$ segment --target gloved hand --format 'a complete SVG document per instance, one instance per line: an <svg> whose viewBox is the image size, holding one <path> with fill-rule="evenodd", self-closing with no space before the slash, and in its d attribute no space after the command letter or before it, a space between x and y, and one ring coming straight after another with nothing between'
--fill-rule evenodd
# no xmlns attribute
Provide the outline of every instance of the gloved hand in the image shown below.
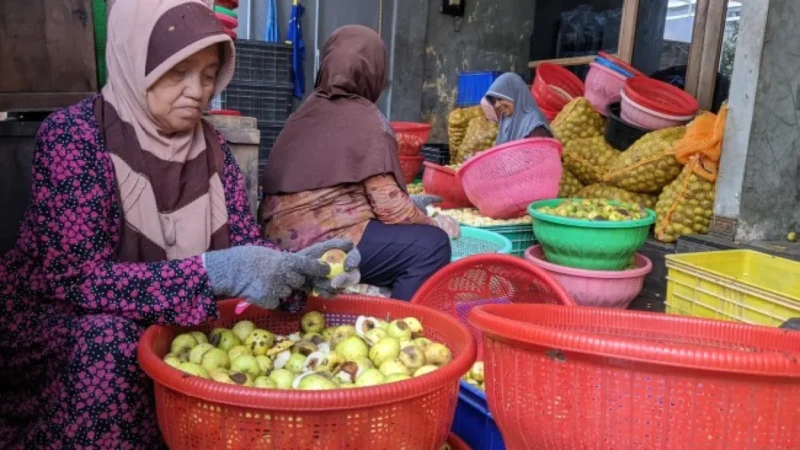
<svg viewBox="0 0 800 450"><path fill-rule="evenodd" d="M460 238L460 224L456 220L449 216L445 215L438 215L432 218L436 223L438 227L445 231L451 239L455 240Z"/></svg>
<svg viewBox="0 0 800 450"><path fill-rule="evenodd" d="M423 212L427 214L427 206L438 203L440 203L444 200L440 197L431 195L411 195L410 197L415 206Z"/></svg>
<svg viewBox="0 0 800 450"><path fill-rule="evenodd" d="M310 284L315 284L318 280L333 281L326 278L331 268L318 260L322 253L333 248L338 248L346 252L352 250L353 246L352 242L339 240L321 244L327 244L317 257L318 246L313 246L298 253L289 253L258 246L240 246L218 251L209 252L203 255L203 262L210 281L211 287L215 295L229 297L241 297L251 303L267 309L273 309L279 306L280 300L290 297L293 291L301 289Z"/></svg>
<svg viewBox="0 0 800 450"><path fill-rule="evenodd" d="M333 249L339 249L348 253L344 263L344 268L345 272L331 279L326 277L309 279L305 286L307 290L311 291L315 294L325 298L332 298L340 291L347 287L357 285L360 281L360 274L359 267L361 260L360 252L353 245L351 241L338 239L336 240L331 240L315 244L296 253L317 260L326 252Z"/></svg>

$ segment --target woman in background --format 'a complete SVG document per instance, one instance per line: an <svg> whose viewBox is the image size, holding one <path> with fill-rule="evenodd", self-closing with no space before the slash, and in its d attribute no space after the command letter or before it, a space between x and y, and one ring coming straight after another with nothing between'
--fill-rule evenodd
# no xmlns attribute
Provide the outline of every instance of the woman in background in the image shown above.
<svg viewBox="0 0 800 450"><path fill-rule="evenodd" d="M495 144L498 145L517 140L534 137L553 137L547 121L538 107L528 87L520 76L514 73L504 73L490 87L483 99L493 108L499 123L499 129ZM492 121L492 117L487 117Z"/></svg>
<svg viewBox="0 0 800 450"><path fill-rule="evenodd" d="M430 276L450 261L451 252L448 234L458 236L458 224L448 217L430 218L408 195L400 166L396 140L389 122L375 105L386 85L386 50L380 37L374 30L361 26L345 26L335 31L325 45L314 92L290 118L271 152L263 180L266 197L258 209L264 235L285 250L298 250L328 239L345 238L356 243L362 258L360 267L362 283L383 287L390 287L392 298L408 301Z"/></svg>

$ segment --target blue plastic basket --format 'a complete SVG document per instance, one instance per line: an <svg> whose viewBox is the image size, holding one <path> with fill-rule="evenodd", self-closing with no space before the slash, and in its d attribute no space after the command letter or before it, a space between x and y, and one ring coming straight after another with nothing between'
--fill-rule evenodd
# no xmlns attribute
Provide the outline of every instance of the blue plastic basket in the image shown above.
<svg viewBox="0 0 800 450"><path fill-rule="evenodd" d="M461 226L461 235L459 239L451 240L452 257L450 261L455 261L473 255L491 253L510 254L512 247L512 242L507 238L497 233L470 227Z"/></svg>
<svg viewBox="0 0 800 450"><path fill-rule="evenodd" d="M470 385L462 380L460 384L459 396L452 431L456 434L473 449L490 450L502 450L506 448L501 434L489 410L485 393L479 389Z"/></svg>
<svg viewBox="0 0 800 450"><path fill-rule="evenodd" d="M501 72L488 71L482 72L463 72L459 74L457 102L457 107L466 107L478 105L486 93L493 82L500 76Z"/></svg>

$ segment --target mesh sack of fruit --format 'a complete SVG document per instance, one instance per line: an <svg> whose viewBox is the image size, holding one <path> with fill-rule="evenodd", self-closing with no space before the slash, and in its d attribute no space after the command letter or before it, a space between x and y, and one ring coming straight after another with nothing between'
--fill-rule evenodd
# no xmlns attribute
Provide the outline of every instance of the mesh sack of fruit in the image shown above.
<svg viewBox="0 0 800 450"><path fill-rule="evenodd" d="M657 201L655 210L657 215L655 235L658 240L667 243L675 242L681 235L704 234L708 232L713 213L715 190L715 182L711 181L696 173L696 166L700 164L699 160L686 165L676 180L666 186Z"/></svg>
<svg viewBox="0 0 800 450"><path fill-rule="evenodd" d="M665 242L674 242L679 236L693 234L704 234L708 232L713 211L716 180L728 107L724 105L718 114L704 113L690 124L684 137L675 146L676 159L686 165L676 180L667 186L659 197L656 207L657 218L656 225L656 239Z"/></svg>
<svg viewBox="0 0 800 450"><path fill-rule="evenodd" d="M473 156L494 146L495 141L498 133L498 125L481 116L471 120L467 129L467 132L463 141L459 147L456 159L456 163L463 163Z"/></svg>
<svg viewBox="0 0 800 450"><path fill-rule="evenodd" d="M450 153L451 160L455 160L458 148L464 139L470 121L475 118L483 116L483 112L480 106L465 108L458 108L452 111L448 117L448 133Z"/></svg>
<svg viewBox="0 0 800 450"><path fill-rule="evenodd" d="M579 181L585 185L588 185L600 182L609 169L620 156L620 152L609 145L605 140L603 136L573 140L565 146L563 157L565 167L577 177Z"/></svg>
<svg viewBox="0 0 800 450"><path fill-rule="evenodd" d="M560 183L558 197L561 198L567 198L572 197L581 190L584 186L578 178L567 169L562 170L562 175Z"/></svg>
<svg viewBox="0 0 800 450"><path fill-rule="evenodd" d="M574 195L575 198L586 199L605 199L629 203L635 203L646 208L653 208L656 203L657 197L654 195L635 193L620 188L600 183L596 183L582 189Z"/></svg>
<svg viewBox="0 0 800 450"><path fill-rule="evenodd" d="M595 111L590 102L584 98L577 98L568 103L551 124L552 129L556 138L560 140L565 146L574 140L594 137L603 135L605 128L605 119L602 115Z"/></svg>
<svg viewBox="0 0 800 450"><path fill-rule="evenodd" d="M657 194L680 174L682 168L681 164L675 157L674 145L685 135L686 127L675 127L660 130L649 133L637 141L615 161L603 178L603 183L612 185L629 191L641 193Z"/></svg>

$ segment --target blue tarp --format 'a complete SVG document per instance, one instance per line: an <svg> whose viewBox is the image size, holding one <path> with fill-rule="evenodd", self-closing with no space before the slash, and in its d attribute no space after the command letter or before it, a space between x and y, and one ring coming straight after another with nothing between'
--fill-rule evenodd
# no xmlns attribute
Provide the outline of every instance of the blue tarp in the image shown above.
<svg viewBox="0 0 800 450"><path fill-rule="evenodd" d="M298 99L303 97L305 90L305 74L304 70L305 50L305 45L303 41L301 23L305 8L297 1L292 8L291 17L287 37L293 46L293 59L292 63L293 69L294 95Z"/></svg>

